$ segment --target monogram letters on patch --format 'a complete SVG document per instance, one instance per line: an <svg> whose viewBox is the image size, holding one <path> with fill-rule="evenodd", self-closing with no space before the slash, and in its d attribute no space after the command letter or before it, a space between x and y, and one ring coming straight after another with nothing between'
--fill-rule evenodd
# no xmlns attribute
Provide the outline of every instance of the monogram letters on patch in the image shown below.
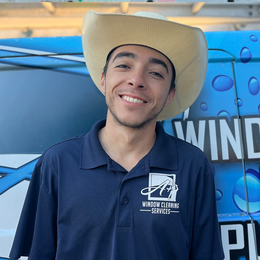
<svg viewBox="0 0 260 260"><path fill-rule="evenodd" d="M149 180L148 187L146 187L141 190L141 195L146 196L148 201L142 201L142 209L139 211L149 211L154 214L165 214L178 213L179 203L176 202L177 198L177 193L179 189L178 185L176 183L176 175L174 174L150 173L149 174Z"/></svg>

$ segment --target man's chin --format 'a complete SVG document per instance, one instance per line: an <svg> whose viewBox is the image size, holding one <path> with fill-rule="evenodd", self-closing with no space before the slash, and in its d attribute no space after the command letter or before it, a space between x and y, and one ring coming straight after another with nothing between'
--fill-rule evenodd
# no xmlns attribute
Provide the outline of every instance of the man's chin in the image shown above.
<svg viewBox="0 0 260 260"><path fill-rule="evenodd" d="M116 123L120 126L129 128L134 129L136 130L145 128L154 121L156 122L156 117L147 119L145 120L137 120L135 119L131 120L130 118L124 119L119 118L114 116L114 119Z"/></svg>

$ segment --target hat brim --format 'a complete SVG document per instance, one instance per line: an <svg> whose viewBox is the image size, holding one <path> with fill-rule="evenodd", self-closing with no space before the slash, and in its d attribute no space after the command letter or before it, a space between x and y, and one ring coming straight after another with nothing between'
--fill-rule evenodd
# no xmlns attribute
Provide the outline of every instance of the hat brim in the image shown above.
<svg viewBox="0 0 260 260"><path fill-rule="evenodd" d="M165 120L173 117L181 113L191 106L198 96L203 86L206 74L208 61L208 51L206 39L204 33L198 28L188 26L169 21L153 18L143 17L134 15L98 13L90 11L84 16L82 31L83 33L82 38L85 61L91 77L95 84L100 89L101 74L105 65L108 53L117 46L131 44L147 46L159 51L169 58L174 65L176 73L175 86L176 84L176 92L172 102L162 110L158 117L158 120Z"/></svg>

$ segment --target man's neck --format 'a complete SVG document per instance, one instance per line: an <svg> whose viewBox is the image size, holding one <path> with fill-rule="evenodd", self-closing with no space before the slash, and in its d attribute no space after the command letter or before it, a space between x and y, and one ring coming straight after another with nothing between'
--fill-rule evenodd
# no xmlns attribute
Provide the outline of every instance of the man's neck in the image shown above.
<svg viewBox="0 0 260 260"><path fill-rule="evenodd" d="M156 136L155 127L157 122L152 122L144 127L139 129L135 129L128 127L123 126L112 120L107 118L106 126L100 130L99 135L99 139L102 146L105 151L109 156L112 159L118 163L128 171L129 171L150 151L153 146L155 142Z"/></svg>

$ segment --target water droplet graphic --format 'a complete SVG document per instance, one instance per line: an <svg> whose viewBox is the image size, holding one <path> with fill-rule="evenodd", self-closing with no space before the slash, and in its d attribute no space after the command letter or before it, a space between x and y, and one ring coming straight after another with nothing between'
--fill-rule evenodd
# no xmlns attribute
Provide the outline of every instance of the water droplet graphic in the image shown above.
<svg viewBox="0 0 260 260"><path fill-rule="evenodd" d="M246 257L245 256L241 256L237 259L240 260L246 260Z"/></svg>
<svg viewBox="0 0 260 260"><path fill-rule="evenodd" d="M230 114L226 111L225 110L221 110L217 115L219 117L227 117L230 121L231 117Z"/></svg>
<svg viewBox="0 0 260 260"><path fill-rule="evenodd" d="M222 75L218 75L220 76L217 76L213 79L212 84L213 88L217 91L221 91L220 92L226 91L232 88L233 86L233 79L232 79L228 76Z"/></svg>
<svg viewBox="0 0 260 260"><path fill-rule="evenodd" d="M235 105L238 105L236 106L241 107L243 105L243 101L239 98L238 98L234 100Z"/></svg>
<svg viewBox="0 0 260 260"><path fill-rule="evenodd" d="M255 170L250 168L246 170L246 174L249 174L254 175L258 180L259 178L259 173Z"/></svg>
<svg viewBox="0 0 260 260"><path fill-rule="evenodd" d="M236 183L233 189L233 199L234 203L238 209L246 213L247 211L246 199L245 192L244 183L244 179L242 176Z"/></svg>
<svg viewBox="0 0 260 260"><path fill-rule="evenodd" d="M249 212L251 213L255 213L260 212L260 191L259 193L260 187L260 183L259 178L258 178L254 175L250 173L246 173L246 176L245 176L248 194L248 200ZM244 184L244 177L241 177L236 183L233 189L233 200L238 209L244 212L247 212L247 207L245 191Z"/></svg>
<svg viewBox="0 0 260 260"><path fill-rule="evenodd" d="M256 42L258 41L258 39L255 35L251 35L250 38L251 41Z"/></svg>
<svg viewBox="0 0 260 260"><path fill-rule="evenodd" d="M200 109L203 111L207 111L208 109L208 105L204 102L203 101L200 105Z"/></svg>
<svg viewBox="0 0 260 260"><path fill-rule="evenodd" d="M240 54L240 58L242 63L246 63L250 61L252 57L251 51L246 47L243 47L241 50Z"/></svg>
<svg viewBox="0 0 260 260"><path fill-rule="evenodd" d="M223 194L220 190L216 189L215 191L216 197L217 202L218 201L222 199L223 195Z"/></svg>
<svg viewBox="0 0 260 260"><path fill-rule="evenodd" d="M258 80L254 77L251 77L248 84L248 87L250 94L255 95L257 95L259 92L259 84Z"/></svg>

